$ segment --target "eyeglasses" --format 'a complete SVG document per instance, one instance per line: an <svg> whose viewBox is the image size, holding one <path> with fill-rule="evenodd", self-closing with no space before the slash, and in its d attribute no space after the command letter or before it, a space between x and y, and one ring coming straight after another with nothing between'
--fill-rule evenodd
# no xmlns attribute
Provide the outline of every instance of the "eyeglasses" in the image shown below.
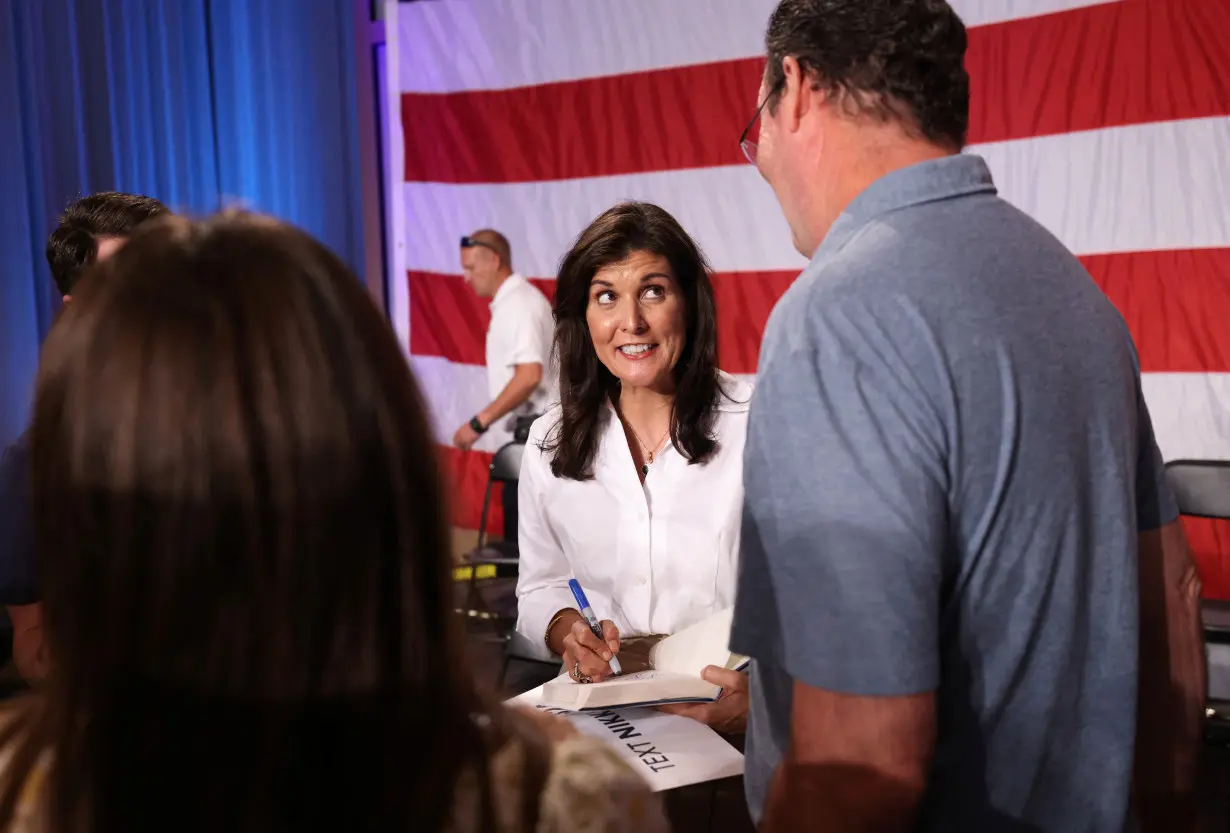
<svg viewBox="0 0 1230 833"><path fill-rule="evenodd" d="M483 247L495 252L497 251L492 245L483 241L467 236L461 236L460 243L461 248Z"/></svg>
<svg viewBox="0 0 1230 833"><path fill-rule="evenodd" d="M757 108L751 120L741 135L739 143L742 151L750 164L754 166L757 164L759 130L756 131L756 138L750 138L754 127L757 127L758 121L766 105L784 85L784 77L776 82L766 95L764 99Z"/></svg>

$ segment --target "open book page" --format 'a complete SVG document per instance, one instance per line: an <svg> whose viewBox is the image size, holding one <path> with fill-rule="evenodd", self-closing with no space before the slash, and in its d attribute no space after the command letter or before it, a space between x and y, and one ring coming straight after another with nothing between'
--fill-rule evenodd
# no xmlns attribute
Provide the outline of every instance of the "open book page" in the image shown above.
<svg viewBox="0 0 1230 833"><path fill-rule="evenodd" d="M507 702L512 705L542 709L569 719L579 731L610 744L627 763L644 778L655 792L693 784L742 775L744 768L744 756L711 728L691 719L643 708L581 712L545 705L541 687Z"/></svg>
<svg viewBox="0 0 1230 833"><path fill-rule="evenodd" d="M733 608L728 608L658 642L650 651L650 664L654 669L699 677L706 666L711 665L726 667L731 655L728 647L733 617Z"/></svg>
<svg viewBox="0 0 1230 833"><path fill-rule="evenodd" d="M727 670L744 670L750 665L750 657L733 653L730 653L728 660L723 667Z"/></svg>
<svg viewBox="0 0 1230 833"><path fill-rule="evenodd" d="M721 691L720 687L708 683L697 675L686 675L652 669L629 674L624 674L596 684L579 684L565 673L542 686L542 699L549 704L580 709L589 709L636 705L658 705L683 702L711 702L717 699Z"/></svg>
<svg viewBox="0 0 1230 833"><path fill-rule="evenodd" d="M627 637L621 640L619 659L624 674L630 674L655 668L651 655L654 647L668 637L661 635ZM729 652L724 652L725 660L708 663L730 670L744 670L750 662L749 657ZM714 659L716 660L720 652L714 651ZM668 651L667 662L671 662Z"/></svg>
<svg viewBox="0 0 1230 833"><path fill-rule="evenodd" d="M653 666L650 659L653 648L667 636L661 635L648 635L621 638L618 657L622 668L623 675L629 675L644 671L651 670Z"/></svg>

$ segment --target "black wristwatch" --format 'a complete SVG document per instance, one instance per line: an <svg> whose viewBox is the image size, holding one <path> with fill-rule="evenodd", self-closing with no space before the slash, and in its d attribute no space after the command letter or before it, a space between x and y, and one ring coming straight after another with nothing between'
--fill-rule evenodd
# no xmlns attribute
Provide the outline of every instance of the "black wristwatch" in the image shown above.
<svg viewBox="0 0 1230 833"><path fill-rule="evenodd" d="M485 433L487 429L479 420L478 416L474 416L469 422L469 425L476 433L481 435Z"/></svg>

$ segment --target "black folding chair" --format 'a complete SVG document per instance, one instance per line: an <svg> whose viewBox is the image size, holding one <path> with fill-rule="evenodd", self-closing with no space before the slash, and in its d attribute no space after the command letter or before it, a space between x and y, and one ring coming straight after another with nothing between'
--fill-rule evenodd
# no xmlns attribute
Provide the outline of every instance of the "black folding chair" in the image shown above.
<svg viewBox="0 0 1230 833"><path fill-rule="evenodd" d="M478 544L473 552L477 553L487 548L494 550L492 554L503 553L503 557L516 557L516 540L497 541L489 544L487 540L487 522L495 483L502 483L504 489L517 489L521 464L525 448L525 443L513 441L506 444L499 449L493 457L489 470L489 478L485 493L481 514Z"/></svg>
<svg viewBox="0 0 1230 833"><path fill-rule="evenodd" d="M1175 495L1181 514L1196 517L1219 519L1230 519L1230 460L1175 460L1166 464L1167 479Z"/></svg>
<svg viewBox="0 0 1230 833"><path fill-rule="evenodd" d="M502 689L507 679L510 667L515 663L525 666L520 676L523 686L514 692L519 693L555 677L560 673L562 662L559 657L545 658L535 645L512 629L507 635L502 664L496 684ZM531 684L523 684L527 674L531 680Z"/></svg>
<svg viewBox="0 0 1230 833"><path fill-rule="evenodd" d="M518 561L516 540L488 541L487 526L491 502L496 483L501 483L504 489L517 489L521 461L525 447L524 443L510 442L501 447L493 456L481 511L477 546L463 556L462 563L455 571L455 580L467 582L464 606L456 610L472 624L481 624L493 631L502 642L516 622L515 587Z"/></svg>
<svg viewBox="0 0 1230 833"><path fill-rule="evenodd" d="M1206 711L1206 742L1220 746L1230 745L1230 666L1218 661L1223 655L1230 660L1230 645L1230 602L1204 600L1201 606L1202 621L1209 662L1209 687ZM1176 460L1166 464L1167 479L1175 496L1181 516L1230 520L1230 461L1196 460Z"/></svg>

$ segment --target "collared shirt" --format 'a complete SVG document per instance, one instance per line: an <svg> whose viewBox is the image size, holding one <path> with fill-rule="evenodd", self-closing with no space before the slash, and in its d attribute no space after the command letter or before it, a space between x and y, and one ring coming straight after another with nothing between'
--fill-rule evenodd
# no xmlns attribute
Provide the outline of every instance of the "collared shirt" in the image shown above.
<svg viewBox="0 0 1230 833"><path fill-rule="evenodd" d="M37 565L34 552L29 487L29 449L27 440L24 436L4 450L0 458L0 605L26 605L40 601L37 579Z"/></svg>
<svg viewBox="0 0 1230 833"><path fill-rule="evenodd" d="M642 485L621 422L610 405L603 412L592 480L557 479L550 470L550 455L539 446L558 423L558 406L534 424L523 460L519 485L519 534L518 631L549 657L542 637L551 618L561 609L576 606L566 582L575 577L581 584L598 618L613 620L623 635L673 633L733 604L743 495L742 458L751 385L722 373L723 397L713 426L719 450L705 464L691 464L670 444L656 457Z"/></svg>
<svg viewBox="0 0 1230 833"><path fill-rule="evenodd" d="M859 194L834 224L806 270L777 305L766 329L746 445L744 526L731 650L754 657L745 781L752 817L759 818L774 771L790 741L793 683L866 698L935 692L937 738L915 831L1047 830L1056 833L1120 833L1128 828L1136 716L1138 531L1174 521L1176 513L1145 405L1132 341L1122 318L1069 251L1042 227L996 195L989 170L977 155L960 155L922 163L888 174Z"/></svg>
<svg viewBox="0 0 1230 833"><path fill-rule="evenodd" d="M514 376L516 365L537 363L543 366L542 381L529 398L512 412L511 417L544 413L551 403L558 398L555 369L551 360L553 333L553 321L551 307L544 294L520 275L514 273L508 277L496 292L490 304L491 317L486 340L486 361L490 401L496 399Z"/></svg>

